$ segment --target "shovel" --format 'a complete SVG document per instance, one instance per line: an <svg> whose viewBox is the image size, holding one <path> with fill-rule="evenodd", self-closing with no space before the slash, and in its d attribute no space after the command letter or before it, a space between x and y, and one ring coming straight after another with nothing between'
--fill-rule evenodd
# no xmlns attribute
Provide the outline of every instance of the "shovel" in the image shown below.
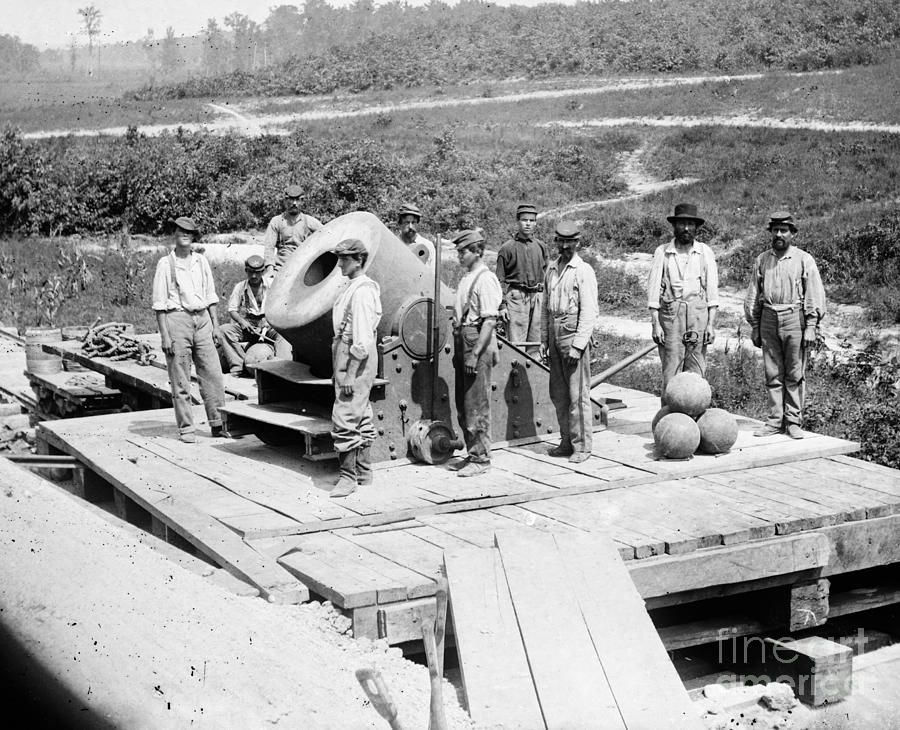
<svg viewBox="0 0 900 730"><path fill-rule="evenodd" d="M355 671L356 677L376 711L387 720L392 730L402 730L402 726L397 717L397 709L390 697L385 683L379 671L371 668L365 668Z"/></svg>

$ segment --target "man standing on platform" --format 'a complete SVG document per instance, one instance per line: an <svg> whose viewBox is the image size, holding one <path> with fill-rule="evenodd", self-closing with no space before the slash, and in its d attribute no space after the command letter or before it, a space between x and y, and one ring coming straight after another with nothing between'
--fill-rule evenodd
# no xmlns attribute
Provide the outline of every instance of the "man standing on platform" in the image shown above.
<svg viewBox="0 0 900 730"><path fill-rule="evenodd" d="M261 341L269 343L273 347L276 359L291 359L292 355L291 345L268 325L265 316L265 305L270 282L264 276L265 266L264 259L257 254L247 258L245 262L246 279L235 284L228 302L228 313L232 321L221 327L222 340L219 344L232 375L241 375L244 367L244 353L239 344L254 344Z"/></svg>
<svg viewBox="0 0 900 730"><path fill-rule="evenodd" d="M529 204L520 204L517 209L517 230L512 238L503 243L498 252L496 266L496 273L503 291L504 299L499 318L506 323L508 340L513 343L532 343L523 348L531 356L537 355L540 339L543 283L545 271L549 257L546 245L538 239L533 237L537 218L536 206Z"/></svg>
<svg viewBox="0 0 900 730"><path fill-rule="evenodd" d="M461 265L466 272L458 286L455 306L454 335L455 399L459 423L463 432L468 453L466 461L457 472L459 477L470 477L486 472L491 466L491 383L492 369L499 359L494 331L503 293L498 280L482 260L486 241L479 231L468 229L460 232L452 239Z"/></svg>
<svg viewBox="0 0 900 730"><path fill-rule="evenodd" d="M333 429L331 433L340 463L340 478L330 493L331 497L345 497L356 491L358 484L364 485L373 483L370 448L376 437L370 394L378 370L378 358L376 332L382 313L379 284L363 273L369 255L361 240L347 238L335 247L341 273L351 281L336 301L333 311L333 325L334 337L332 346L335 399L332 414Z"/></svg>
<svg viewBox="0 0 900 730"><path fill-rule="evenodd" d="M544 281L544 293L541 321L541 339L540 352L542 359L550 358L550 397L556 409L562 442L548 452L552 456L568 456L570 462L581 463L591 456L592 440L592 408L590 398L590 346L592 334L599 318L598 289L595 272L578 254L581 232L576 224L563 221L556 226L555 235L558 257L549 263Z"/></svg>
<svg viewBox="0 0 900 730"><path fill-rule="evenodd" d="M418 225L421 219L421 210L413 203L403 203L398 210L398 226L400 238L407 247L412 247L413 252L419 257L422 262L427 264L434 260L435 252L434 242L418 234Z"/></svg>
<svg viewBox="0 0 900 730"><path fill-rule="evenodd" d="M165 354L176 420L182 442L196 443L191 398L191 362L195 365L201 394L213 438L223 436L222 423L219 409L224 403L224 389L221 369L216 347L221 338L217 313L218 298L210 266L205 257L191 251L192 245L199 233L196 223L190 217L179 217L174 223L176 228L174 250L158 261L153 282L152 307L156 314L162 349Z"/></svg>
<svg viewBox="0 0 900 730"><path fill-rule="evenodd" d="M653 340L657 344L662 365L662 392L665 405L665 391L670 379L679 372L695 372L705 378L707 346L715 340L715 324L718 307L718 273L714 255L710 247L694 238L705 220L697 215L697 207L691 204L679 204L667 219L673 226L674 237L670 242L656 247L648 279L648 305L651 315Z"/></svg>
<svg viewBox="0 0 900 730"><path fill-rule="evenodd" d="M826 302L824 288L815 260L810 254L791 245L797 227L791 214L785 210L771 214L768 229L771 234L771 250L763 252L755 261L744 303L746 321L751 325L751 340L756 347L761 347L769 406L766 424L754 433L757 437L786 432L791 438L802 439L802 411L805 394L805 370L809 351L815 344L819 325L826 312Z"/></svg>
<svg viewBox="0 0 900 730"><path fill-rule="evenodd" d="M297 185L290 185L284 189L284 212L272 218L266 230L264 244L264 257L267 274L273 274L281 269L289 257L308 236L322 227L322 223L314 217L300 211L300 203L302 196L302 189Z"/></svg>

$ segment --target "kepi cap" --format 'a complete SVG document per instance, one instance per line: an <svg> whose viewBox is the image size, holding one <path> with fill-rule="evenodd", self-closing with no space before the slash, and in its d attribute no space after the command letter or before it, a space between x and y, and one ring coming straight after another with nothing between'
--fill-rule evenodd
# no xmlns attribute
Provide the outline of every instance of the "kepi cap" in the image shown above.
<svg viewBox="0 0 900 730"><path fill-rule="evenodd" d="M783 224L788 226L792 232L796 232L797 228L792 215L789 211L782 210L771 213L767 228L771 230L772 226L776 224Z"/></svg>
<svg viewBox="0 0 900 730"><path fill-rule="evenodd" d="M292 184L285 187L284 192L285 197L292 198L297 198L302 197L303 193L303 189L298 185Z"/></svg>
<svg viewBox="0 0 900 730"><path fill-rule="evenodd" d="M517 219L523 214L530 214L537 215L537 210L536 206L531 204L524 203L518 205L516 212Z"/></svg>
<svg viewBox="0 0 900 730"><path fill-rule="evenodd" d="M181 230L196 235L199 233L199 229L193 218L183 216L176 218L173 222L176 227Z"/></svg>
<svg viewBox="0 0 900 730"><path fill-rule="evenodd" d="M693 220L697 223L698 227L703 225L705 220L697 215L697 206L693 204L685 203L675 205L675 207L673 215L667 217L667 220L670 224L679 219L686 220Z"/></svg>
<svg viewBox="0 0 900 730"><path fill-rule="evenodd" d="M245 269L255 271L261 271L265 269L265 262L262 256L258 255L252 255L245 260Z"/></svg>
<svg viewBox="0 0 900 730"><path fill-rule="evenodd" d="M422 215L420 210L414 203L403 203L398 210L398 219L406 215L412 215L421 220Z"/></svg>
<svg viewBox="0 0 900 730"><path fill-rule="evenodd" d="M362 254L369 254L365 246L361 240L353 238L349 239L345 239L339 242L334 249L333 252L339 256L350 256Z"/></svg>
<svg viewBox="0 0 900 730"><path fill-rule="evenodd" d="M466 229L459 232L451 239L451 243L455 246L456 251L460 251L473 244L482 243L485 241L484 237L480 231L471 229Z"/></svg>
<svg viewBox="0 0 900 730"><path fill-rule="evenodd" d="M559 241L579 241L581 236L581 231L580 226L575 223L567 221L561 221L556 225L555 232L555 238Z"/></svg>

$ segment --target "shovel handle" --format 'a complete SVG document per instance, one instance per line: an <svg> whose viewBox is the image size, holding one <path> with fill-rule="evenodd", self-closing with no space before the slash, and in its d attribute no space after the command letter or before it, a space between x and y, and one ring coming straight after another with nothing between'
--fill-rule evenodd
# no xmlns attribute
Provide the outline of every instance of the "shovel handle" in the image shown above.
<svg viewBox="0 0 900 730"><path fill-rule="evenodd" d="M364 668L355 671L356 677L372 705L379 714L387 720L392 730L404 730L397 718L397 709L390 696L386 685L379 671L372 668Z"/></svg>

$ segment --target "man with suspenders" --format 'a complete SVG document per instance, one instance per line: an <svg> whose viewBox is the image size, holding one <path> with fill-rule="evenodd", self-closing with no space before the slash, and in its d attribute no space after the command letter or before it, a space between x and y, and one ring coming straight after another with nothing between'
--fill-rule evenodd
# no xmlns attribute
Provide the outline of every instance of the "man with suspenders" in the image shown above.
<svg viewBox="0 0 900 730"><path fill-rule="evenodd" d="M158 261L153 283L152 307L156 314L162 349L165 354L176 420L182 442L196 443L191 398L191 362L195 366L202 398L213 437L223 436L219 409L224 403L223 379L216 346L221 339L217 313L218 296L209 263L202 255L192 252L191 246L198 234L198 227L191 217L179 217L174 223L176 227L174 251Z"/></svg>
<svg viewBox="0 0 900 730"><path fill-rule="evenodd" d="M455 308L454 342L455 346L454 365L456 371L455 398L459 423L463 432L468 452L466 462L457 472L459 477L469 477L485 472L490 468L491 452L491 409L490 402L492 369L499 358L494 330L503 298L501 286L495 274L488 269L482 259L485 243L483 235L477 230L463 230L452 239L461 265L467 272L459 283Z"/></svg>
<svg viewBox="0 0 900 730"><path fill-rule="evenodd" d="M370 456L370 447L376 437L370 395L378 369L378 357L376 333L382 313L379 284L363 273L368 254L364 244L359 239L347 239L340 242L335 249L342 274L351 281L336 301L333 311L333 326L334 336L332 347L335 399L332 414L333 429L331 433L340 463L340 478L328 496L345 497L356 491L358 484L371 484L373 480Z"/></svg>
<svg viewBox="0 0 900 730"><path fill-rule="evenodd" d="M246 279L235 284L228 302L228 313L232 321L227 323L221 327L222 338L220 344L221 349L232 375L239 375L243 372L244 362L244 353L238 344L245 343L252 344L265 339L270 340L274 349L276 359L292 359L291 344L269 327L265 317L265 305L270 281L264 275L265 267L264 258L256 254L246 258L245 267Z"/></svg>

